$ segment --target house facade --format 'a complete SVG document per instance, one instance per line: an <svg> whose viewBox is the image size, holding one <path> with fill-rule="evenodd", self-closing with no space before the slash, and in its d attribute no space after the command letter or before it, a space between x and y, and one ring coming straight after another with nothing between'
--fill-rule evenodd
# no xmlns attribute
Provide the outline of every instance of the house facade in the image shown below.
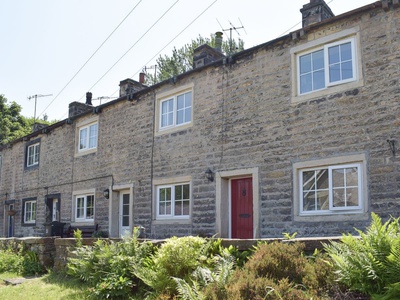
<svg viewBox="0 0 400 300"><path fill-rule="evenodd" d="M336 235L367 227L372 211L384 218L400 216L400 166L397 149L400 138L400 11L398 1L379 1L335 17L323 0L313 0L302 7L303 27L287 35L227 57L209 47L201 47L195 55L195 69L150 87L129 78L120 82L120 98L96 107L91 105L91 93L87 94L86 103L71 103L68 119L41 129L0 148L0 236L42 236L46 234L46 224L56 221L77 226L98 224L101 230L116 238L136 226L142 226L148 238L190 235L218 236L228 238L256 238L281 237L283 232L297 232L299 237Z"/></svg>

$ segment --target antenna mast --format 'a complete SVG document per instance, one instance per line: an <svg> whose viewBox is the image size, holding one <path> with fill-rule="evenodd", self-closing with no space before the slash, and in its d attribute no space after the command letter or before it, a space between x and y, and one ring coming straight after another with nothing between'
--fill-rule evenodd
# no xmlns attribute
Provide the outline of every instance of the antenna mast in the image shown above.
<svg viewBox="0 0 400 300"><path fill-rule="evenodd" d="M247 34L242 23L240 19L239 20L240 24L241 22L241 26L239 27L235 27L229 20L231 27L227 29L223 29L222 25L219 22L217 18L217 22L218 22L220 26L222 31L228 31L230 32L229 45L229 55L233 53L232 32L234 29L238 35L239 36L240 36L240 32L239 34L238 29L243 29L245 32Z"/></svg>
<svg viewBox="0 0 400 300"><path fill-rule="evenodd" d="M27 97L29 101L30 100L34 98L35 99L34 114L34 124L36 121L36 114L37 98L40 97L44 97L51 96L54 94L41 95L43 94L37 94Z"/></svg>

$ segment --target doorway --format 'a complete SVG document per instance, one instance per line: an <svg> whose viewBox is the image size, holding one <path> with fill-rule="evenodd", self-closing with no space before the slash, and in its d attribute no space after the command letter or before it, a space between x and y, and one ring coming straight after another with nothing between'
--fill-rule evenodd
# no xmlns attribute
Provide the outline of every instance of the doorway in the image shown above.
<svg viewBox="0 0 400 300"><path fill-rule="evenodd" d="M252 178L251 178L232 179L231 182L231 237L241 239L253 239L253 193Z"/></svg>
<svg viewBox="0 0 400 300"><path fill-rule="evenodd" d="M220 238L230 238L251 239L260 237L260 202L259 179L259 170L256 166L255 168L239 169L216 172L216 232Z"/></svg>
<svg viewBox="0 0 400 300"><path fill-rule="evenodd" d="M129 190L124 192L120 192L119 207L119 232L121 237L127 234L130 234L130 230L131 226L130 221L131 218L130 213L130 204L131 206L130 199L130 194Z"/></svg>
<svg viewBox="0 0 400 300"><path fill-rule="evenodd" d="M7 223L8 230L7 234L7 237L13 237L14 235L14 214L12 213L8 213L7 218L8 216ZM8 207L8 212L14 212L14 204L9 204Z"/></svg>

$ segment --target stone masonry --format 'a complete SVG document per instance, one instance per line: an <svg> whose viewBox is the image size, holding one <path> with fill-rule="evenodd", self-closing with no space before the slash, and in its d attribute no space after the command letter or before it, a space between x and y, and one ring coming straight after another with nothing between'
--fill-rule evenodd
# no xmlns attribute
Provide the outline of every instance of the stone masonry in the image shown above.
<svg viewBox="0 0 400 300"><path fill-rule="evenodd" d="M369 223L370 212L375 212L384 218L400 216L400 166L398 154L390 150L390 139L398 148L400 119L400 9L391 5L385 11L379 1L365 7L309 26L277 39L214 62L150 87L145 87L131 95L105 104L96 112L92 109L50 127L47 133L36 132L1 148L2 162L0 173L0 200L15 205L13 236L44 236L47 210L44 200L48 194L60 194L60 221L69 224L74 223L74 191L95 189L95 223L113 236L118 237L118 203L120 191L129 189L132 199L130 209L132 225L142 225L148 238L163 238L175 235L218 235L229 237L218 228L230 225L224 208L225 195L221 190L226 182L237 177L249 176L247 170L253 170L253 185L259 187L255 194L254 211L257 216L254 238L278 238L285 232L298 232L298 237L330 236L365 228ZM314 218L299 216L296 193L296 172L294 167L297 163L349 156L365 157L365 171L364 213ZM340 85L300 98L296 93L294 49L341 36L345 33L344 37L355 36L359 69L358 80L355 84ZM190 218L186 220L157 220L156 186L180 178L190 181L191 191ZM166 132L158 131L160 95L171 93L182 88L191 88L193 96L192 124ZM91 121L98 121L98 142L96 150L84 155L76 154L79 125ZM38 167L25 168L26 146L28 141L40 140L40 161ZM37 198L37 212L35 225L21 222L23 199ZM8 236L8 224L7 205L0 205L0 236ZM204 176L208 167L214 172L215 180L211 182ZM104 189L110 189L110 199L106 199L103 194Z"/></svg>

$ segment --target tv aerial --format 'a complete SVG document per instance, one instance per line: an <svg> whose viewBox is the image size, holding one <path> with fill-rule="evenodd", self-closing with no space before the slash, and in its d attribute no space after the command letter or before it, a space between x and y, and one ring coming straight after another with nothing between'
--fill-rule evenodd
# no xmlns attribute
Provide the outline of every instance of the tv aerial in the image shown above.
<svg viewBox="0 0 400 300"><path fill-rule="evenodd" d="M54 95L52 94L43 95L41 94L36 94L34 95L27 97L29 101L30 100L34 98L35 99L34 114L34 123L36 120L36 114L37 98L40 97L46 97Z"/></svg>
<svg viewBox="0 0 400 300"><path fill-rule="evenodd" d="M220 22L219 22L217 18L217 21L221 28L221 30L225 32L228 31L230 32L229 43L229 54L232 54L234 49L232 49L233 47L232 33L234 29L238 36L240 36L240 34L238 30L243 29L246 34L248 33L246 31L239 17L238 19L241 25L242 26L238 27L233 25L232 22L228 21L231 27L226 29L224 29Z"/></svg>

